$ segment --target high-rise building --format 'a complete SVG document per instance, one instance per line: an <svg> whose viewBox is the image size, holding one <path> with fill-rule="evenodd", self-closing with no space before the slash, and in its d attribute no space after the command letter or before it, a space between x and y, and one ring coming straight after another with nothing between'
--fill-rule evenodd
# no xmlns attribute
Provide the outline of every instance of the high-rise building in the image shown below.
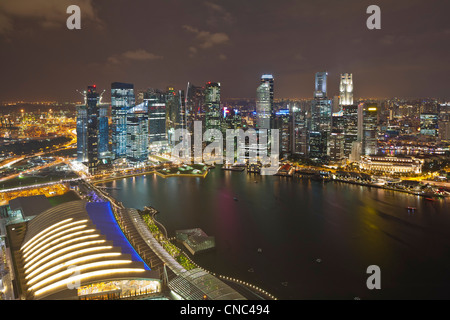
<svg viewBox="0 0 450 320"><path fill-rule="evenodd" d="M185 110L185 101L184 90L176 90L172 87L168 87L166 93L166 109L167 121L166 125L168 130L173 130L181 128L185 128L186 123L185 118L186 113Z"/></svg>
<svg viewBox="0 0 450 320"><path fill-rule="evenodd" d="M99 105L100 95L96 90L96 86L94 85L92 86L88 86L88 89L85 95L86 100L87 112L87 154L88 170L90 174L95 174L97 170L98 163L99 157L99 149L98 147L100 138L99 137L100 133L99 126Z"/></svg>
<svg viewBox="0 0 450 320"><path fill-rule="evenodd" d="M327 79L328 73L326 72L317 72L315 76L315 85L314 98L326 98L327 96Z"/></svg>
<svg viewBox="0 0 450 320"><path fill-rule="evenodd" d="M215 129L220 130L221 128L221 123L222 115L220 103L221 101L220 94L221 90L220 83L208 82L205 87L205 92L204 96L205 102L205 130L211 129Z"/></svg>
<svg viewBox="0 0 450 320"><path fill-rule="evenodd" d="M148 120L148 111L144 103L143 103L130 109L127 116L127 133L126 156L127 160L132 163L139 163L144 162L148 160L148 127L149 129Z"/></svg>
<svg viewBox="0 0 450 320"><path fill-rule="evenodd" d="M366 103L362 108L362 151L363 155L376 155L378 150L377 149L378 119L378 105L375 103Z"/></svg>
<svg viewBox="0 0 450 320"><path fill-rule="evenodd" d="M274 107L274 78L272 74L263 74L261 77L261 83L266 83L269 85L270 91L270 107L272 111Z"/></svg>
<svg viewBox="0 0 450 320"><path fill-rule="evenodd" d="M348 73L343 73L345 74L341 74L340 85L339 89L340 87L339 104L342 106L353 105L353 83L352 74Z"/></svg>
<svg viewBox="0 0 450 320"><path fill-rule="evenodd" d="M338 161L342 160L345 156L344 151L344 120L343 111L337 113L333 113L332 118L332 127L331 132L329 138L328 147L330 159L333 161Z"/></svg>
<svg viewBox="0 0 450 320"><path fill-rule="evenodd" d="M98 144L99 159L105 159L108 157L109 151L109 132L108 115L109 105L105 104L99 104L99 118L98 122L99 128L99 146Z"/></svg>
<svg viewBox="0 0 450 320"><path fill-rule="evenodd" d="M114 159L125 158L127 153L126 149L127 143L127 114L130 109L135 106L134 85L126 83L115 82L111 84L111 109L112 131L112 153Z"/></svg>
<svg viewBox="0 0 450 320"><path fill-rule="evenodd" d="M203 126L203 130L205 125L204 120L205 115L204 104L204 100L205 88L193 85L193 84L188 82L186 92L186 128L190 131L188 132L193 132L193 124L195 120L202 121Z"/></svg>
<svg viewBox="0 0 450 320"><path fill-rule="evenodd" d="M344 156L349 157L352 151L352 146L353 142L358 140L358 105L348 105L342 107L343 115L344 137Z"/></svg>
<svg viewBox="0 0 450 320"><path fill-rule="evenodd" d="M270 130L272 125L272 115L273 111L271 101L270 83L266 82L262 82L258 87L256 93L256 129L263 129Z"/></svg>
<svg viewBox="0 0 450 320"><path fill-rule="evenodd" d="M292 146L292 154L297 156L304 157L308 156L308 135L307 118L306 111L296 106L292 107L292 140L291 138Z"/></svg>
<svg viewBox="0 0 450 320"><path fill-rule="evenodd" d="M147 108L148 112L149 128L148 127L149 137L149 145L158 148L167 143L166 128L166 104L165 95L162 91L153 89L149 89L144 94L144 103Z"/></svg>
<svg viewBox="0 0 450 320"><path fill-rule="evenodd" d="M86 163L90 174L94 174L96 172L98 163L102 155L105 156L108 151L109 138L108 137L108 117L107 119L108 105L101 105L101 95L96 90L96 85L88 86L87 91L83 91L84 100L84 104L77 106L77 123L76 127L77 135L77 160L83 163Z"/></svg>
<svg viewBox="0 0 450 320"><path fill-rule="evenodd" d="M332 101L327 98L327 72L317 72L315 78L315 87L314 98L311 104L311 125L309 135L309 157L313 159L324 160L329 153L328 150L328 139L331 132L332 106Z"/></svg>
<svg viewBox="0 0 450 320"><path fill-rule="evenodd" d="M87 107L85 103L81 105L77 105L76 109L77 109L76 131L77 133L77 160L80 162L87 162L87 125L88 121L87 112Z"/></svg>

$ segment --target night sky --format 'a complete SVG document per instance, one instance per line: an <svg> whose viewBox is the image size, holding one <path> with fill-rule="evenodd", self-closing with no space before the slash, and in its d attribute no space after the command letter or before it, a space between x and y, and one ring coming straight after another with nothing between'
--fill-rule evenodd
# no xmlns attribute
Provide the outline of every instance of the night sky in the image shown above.
<svg viewBox="0 0 450 320"><path fill-rule="evenodd" d="M271 72L275 78L275 98L312 98L314 89L314 74L319 71L327 71L329 96L337 95L340 73L353 73L356 98L409 97L450 98L450 0L397 0L393 1L337 0L137 0L0 0L0 101L15 100L42 100L79 101L81 97L75 90L84 90L90 83L106 90L105 99L109 100L110 83L115 81L134 83L136 89L173 87L184 90L188 81L196 85L203 85L208 81L221 82L223 97L254 98L260 75ZM381 8L381 30L370 30L366 28L367 6L375 4ZM67 7L73 3L81 7L81 30L67 30Z"/></svg>

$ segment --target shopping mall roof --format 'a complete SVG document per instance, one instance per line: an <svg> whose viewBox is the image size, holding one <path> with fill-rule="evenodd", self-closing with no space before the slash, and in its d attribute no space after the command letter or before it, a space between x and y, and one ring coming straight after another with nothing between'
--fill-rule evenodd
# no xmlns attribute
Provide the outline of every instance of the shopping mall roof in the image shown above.
<svg viewBox="0 0 450 320"><path fill-rule="evenodd" d="M77 299L77 287L103 281L113 281L127 279L159 279L159 274L151 270L134 250L115 222L109 202L97 203L88 203L83 200L77 200L58 205L38 214L35 218L25 223L22 227L10 228L12 242L11 246L18 275L16 275L19 284L22 297L28 299Z"/></svg>
<svg viewBox="0 0 450 320"><path fill-rule="evenodd" d="M21 210L23 217L30 217L35 216L44 211L51 208L52 206L49 200L43 195L32 195L34 196L22 197L18 197L9 201L9 205L12 210Z"/></svg>

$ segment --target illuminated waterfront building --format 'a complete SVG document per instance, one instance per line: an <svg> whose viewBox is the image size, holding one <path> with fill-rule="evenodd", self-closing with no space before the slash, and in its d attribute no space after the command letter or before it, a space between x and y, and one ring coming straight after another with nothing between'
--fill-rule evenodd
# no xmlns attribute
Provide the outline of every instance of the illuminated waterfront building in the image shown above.
<svg viewBox="0 0 450 320"><path fill-rule="evenodd" d="M87 203L83 200L77 200L54 206L49 205L40 212L35 212L31 220L7 226L7 231L15 267L16 294L20 299L31 300L119 299L137 295L160 294L162 285L159 276L159 272L151 270L130 244L116 223L111 206L108 202Z"/></svg>
<svg viewBox="0 0 450 320"><path fill-rule="evenodd" d="M126 157L127 135L127 117L128 111L135 105L134 84L115 82L111 84L111 111L112 133L112 152L114 159L117 159Z"/></svg>
<svg viewBox="0 0 450 320"><path fill-rule="evenodd" d="M382 156L378 156L362 155L360 163L360 169L370 171L377 173L385 173L392 174L396 173L403 174L420 174L422 171L422 167L424 162L422 159L418 159L414 157L404 157Z"/></svg>
<svg viewBox="0 0 450 320"><path fill-rule="evenodd" d="M345 74L341 74L339 90L340 93L339 98L339 102L340 106L345 106L352 105L353 103L353 83L352 74L348 73L343 73Z"/></svg>

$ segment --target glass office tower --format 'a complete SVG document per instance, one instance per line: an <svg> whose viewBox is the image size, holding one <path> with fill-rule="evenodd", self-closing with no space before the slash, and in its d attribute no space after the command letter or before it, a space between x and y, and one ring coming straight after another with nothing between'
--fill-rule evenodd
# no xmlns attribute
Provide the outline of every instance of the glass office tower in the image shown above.
<svg viewBox="0 0 450 320"><path fill-rule="evenodd" d="M126 156L127 160L131 163L140 163L144 162L148 160L148 143L149 139L148 134L148 130L149 126L148 121L148 111L144 103L143 103L130 109L127 116L127 125Z"/></svg>
<svg viewBox="0 0 450 320"><path fill-rule="evenodd" d="M149 145L155 145L162 144L167 142L166 129L166 104L165 93L159 90L155 89L148 89L144 94L144 103L147 108L148 112L148 118L149 122L148 126L149 136Z"/></svg>
<svg viewBox="0 0 450 320"><path fill-rule="evenodd" d="M315 78L315 87L314 98L311 104L311 126L309 136L309 157L313 159L324 160L328 154L328 141L331 131L332 109L332 101L327 98L327 77L328 73L324 72L317 72Z"/></svg>
<svg viewBox="0 0 450 320"><path fill-rule="evenodd" d="M112 131L112 153L114 159L122 158L126 157L127 135L127 117L128 111L135 105L134 84L115 82L111 84L111 109Z"/></svg>
<svg viewBox="0 0 450 320"><path fill-rule="evenodd" d="M95 84L92 86L88 86L88 89L85 95L86 100L87 112L87 155L88 169L90 174L95 174L97 170L99 155L99 151L98 147L99 141L99 105L100 95L97 93Z"/></svg>
<svg viewBox="0 0 450 320"><path fill-rule="evenodd" d="M220 130L221 128L221 124L222 114L220 104L220 83L208 82L205 87L204 101L205 101L205 130L211 129L215 129Z"/></svg>

